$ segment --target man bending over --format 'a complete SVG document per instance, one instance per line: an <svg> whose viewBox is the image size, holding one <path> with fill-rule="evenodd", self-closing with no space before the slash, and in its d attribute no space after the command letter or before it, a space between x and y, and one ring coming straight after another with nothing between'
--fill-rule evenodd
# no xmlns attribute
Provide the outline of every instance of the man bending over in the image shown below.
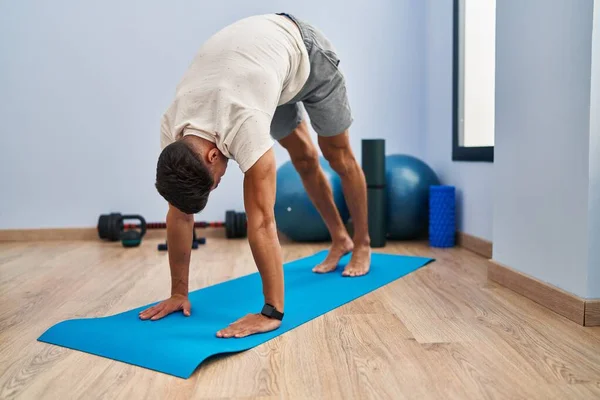
<svg viewBox="0 0 600 400"><path fill-rule="evenodd" d="M314 27L285 13L249 17L234 23L215 34L202 46L177 88L174 101L163 116L161 123L161 144L163 149L157 164L156 186L159 193L168 201L167 236L172 285L170 298L140 313L140 318L156 320L178 310L190 316L191 306L187 296L194 215L205 208L210 192L217 187L226 170L228 159L234 159L244 174L243 192L249 243L262 280L265 306L260 313L247 315L217 333L218 338L242 337L279 328L284 311L284 284L282 254L277 234L274 213L276 189L276 163L272 147L275 139L287 150L308 194L324 220L332 237L332 246L325 261L313 269L316 274L334 271L341 257L352 251L352 257L342 274L348 277L362 276L368 272L370 263L370 239L368 235L366 185L364 175L350 148L348 130L352 121L343 75L338 68L339 60L331 43ZM314 129L318 134L318 144L325 158L341 178L344 194L355 228L354 238L350 238L334 203L331 189L318 162L318 152L310 137L308 127L302 116L299 102L304 105Z"/></svg>

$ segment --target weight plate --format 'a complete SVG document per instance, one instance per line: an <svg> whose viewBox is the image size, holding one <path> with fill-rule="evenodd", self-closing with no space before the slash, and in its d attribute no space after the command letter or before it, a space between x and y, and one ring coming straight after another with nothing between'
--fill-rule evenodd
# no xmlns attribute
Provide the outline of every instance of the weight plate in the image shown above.
<svg viewBox="0 0 600 400"><path fill-rule="evenodd" d="M235 238L240 238L240 232L241 228L240 223L239 213L236 212L235 221Z"/></svg>
<svg viewBox="0 0 600 400"><path fill-rule="evenodd" d="M244 220L243 222L242 218L242 213L235 213L235 237L237 238L241 238L242 236L242 232Z"/></svg>
<svg viewBox="0 0 600 400"><path fill-rule="evenodd" d="M122 228L122 224L119 220L122 214L119 213L110 213L108 221L108 230L107 239L112 241L116 241L120 240L120 237Z"/></svg>
<svg viewBox="0 0 600 400"><path fill-rule="evenodd" d="M237 213L236 217L237 225L236 237L239 238L243 238L244 236L243 232L244 224L244 213L240 212L241 213Z"/></svg>
<svg viewBox="0 0 600 400"><path fill-rule="evenodd" d="M238 216L237 212L236 212L233 219L234 222L233 227L233 238L238 238Z"/></svg>
<svg viewBox="0 0 600 400"><path fill-rule="evenodd" d="M97 229L98 233L100 239L106 239L107 237L108 225L108 221L109 215L104 214L99 217Z"/></svg>
<svg viewBox="0 0 600 400"><path fill-rule="evenodd" d="M247 235L247 220L246 213L244 212L242 212L240 213L242 222L241 225L240 237L245 238Z"/></svg>
<svg viewBox="0 0 600 400"><path fill-rule="evenodd" d="M235 226L235 212L233 211L226 211L225 217L225 221L226 237L229 238L233 238Z"/></svg>

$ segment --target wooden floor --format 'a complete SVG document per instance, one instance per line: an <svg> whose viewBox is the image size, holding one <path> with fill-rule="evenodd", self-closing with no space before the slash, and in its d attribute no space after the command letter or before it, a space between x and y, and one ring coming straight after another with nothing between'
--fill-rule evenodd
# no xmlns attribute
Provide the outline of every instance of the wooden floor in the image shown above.
<svg viewBox="0 0 600 400"><path fill-rule="evenodd" d="M486 280L486 260L463 249L433 250L422 244L390 244L384 252L436 257L437 261L378 290L249 351L206 362L188 381L110 360L37 342L36 338L51 325L67 318L109 316L168 296L169 276L166 255L155 251L157 240L146 240L140 248L125 250L115 243L75 242L0 243L0 399L70 399L74 398L139 399L241 398L348 399L596 399L600 398L600 328L584 328ZM241 240L209 239L209 243L193 254L191 288L199 288L255 271L247 242ZM284 245L285 260L291 260L324 249L323 245Z"/></svg>

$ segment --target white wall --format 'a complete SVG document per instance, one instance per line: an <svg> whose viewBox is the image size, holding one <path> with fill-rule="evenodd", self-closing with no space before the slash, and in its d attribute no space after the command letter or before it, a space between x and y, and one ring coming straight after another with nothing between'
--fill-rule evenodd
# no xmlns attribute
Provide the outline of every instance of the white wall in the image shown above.
<svg viewBox="0 0 600 400"><path fill-rule="evenodd" d="M425 76L426 110L424 144L424 158L438 174L443 183L456 186L457 194L457 226L460 231L492 241L492 196L493 188L492 175L493 163L452 162L452 103L453 15L453 0L428 0L426 23L427 28L426 45L426 63Z"/></svg>
<svg viewBox="0 0 600 400"><path fill-rule="evenodd" d="M155 0L84 2L59 0L53 1L0 1L0 162L2 195L0 199L0 228L20 228L94 226L100 213L115 211L140 213L150 220L164 220L165 204L153 187L156 161L159 151L159 119L174 94L175 86L200 45L210 34L241 17L259 13L287 11L320 27L336 46L342 61L340 66L346 74L355 123L351 130L353 148L360 155L360 138L386 137L388 152L402 152L420 155L424 128L424 31L425 5L419 0L381 0L350 5L342 0L325 2L314 0L284 4L274 0L254 2L240 0L167 2ZM202 219L221 219L226 208L242 209L241 174L233 164L220 187L211 197ZM280 163L286 160L286 155L279 149L277 155Z"/></svg>
<svg viewBox="0 0 600 400"><path fill-rule="evenodd" d="M494 259L527 274L583 297L587 296L588 248L588 199L591 50L593 0L557 0L550 2L546 0L504 0L497 3L496 106L496 138L494 172Z"/></svg>
<svg viewBox="0 0 600 400"><path fill-rule="evenodd" d="M600 0L595 0L594 4L592 46L592 63L590 121L589 171L589 256L588 297L593 298L600 298Z"/></svg>

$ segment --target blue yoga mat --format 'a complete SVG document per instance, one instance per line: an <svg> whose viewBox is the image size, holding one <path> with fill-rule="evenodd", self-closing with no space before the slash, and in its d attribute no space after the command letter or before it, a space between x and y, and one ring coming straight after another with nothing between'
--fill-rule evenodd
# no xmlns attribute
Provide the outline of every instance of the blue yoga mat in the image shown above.
<svg viewBox="0 0 600 400"><path fill-rule="evenodd" d="M285 318L280 328L271 332L238 339L222 339L215 336L216 332L246 314L259 312L263 304L260 276L255 273L192 292L189 296L192 306L192 316L186 317L180 313L172 314L158 321L143 321L138 318L138 312L149 305L109 317L67 320L48 329L38 340L44 342L97 355L184 378L188 378L205 359L218 354L238 352L252 348L401 277L429 263L433 259L397 255L373 254L370 273L360 278L346 278L341 276L341 271L350 259L349 255L342 259L337 271L329 274L315 274L310 270L325 258L328 253L324 251L309 257L284 264L286 292Z"/></svg>

